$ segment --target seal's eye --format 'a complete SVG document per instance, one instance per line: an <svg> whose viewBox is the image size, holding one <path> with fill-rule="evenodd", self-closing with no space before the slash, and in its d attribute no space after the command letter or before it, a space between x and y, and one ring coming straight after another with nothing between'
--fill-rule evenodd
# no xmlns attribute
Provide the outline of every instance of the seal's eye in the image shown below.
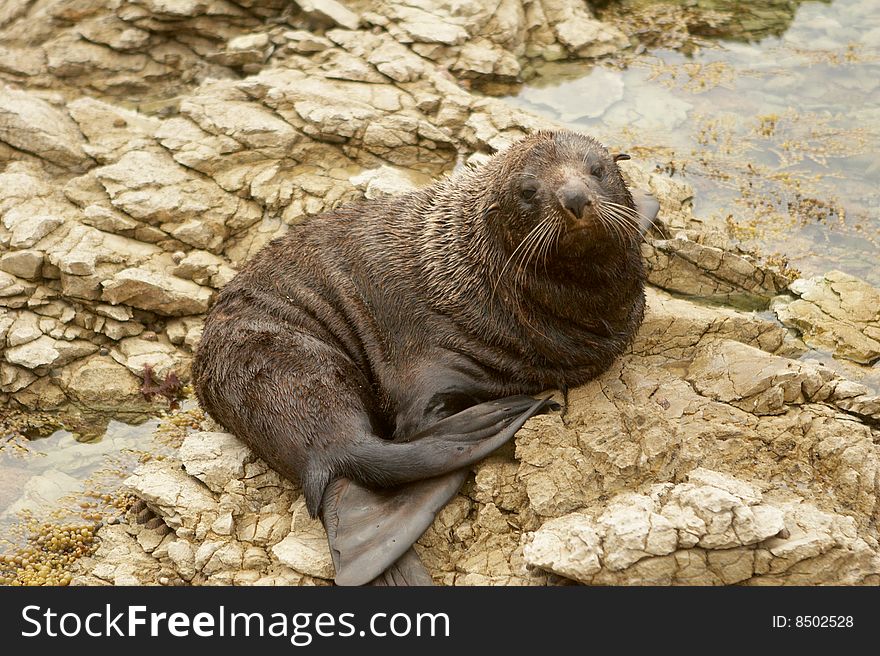
<svg viewBox="0 0 880 656"><path fill-rule="evenodd" d="M538 189L538 184L534 181L527 181L523 183L521 190L521 194L522 198L526 200L530 200L534 198L536 194Z"/></svg>
<svg viewBox="0 0 880 656"><path fill-rule="evenodd" d="M604 169L600 163L595 163L591 166L590 173L594 177L598 178L602 177L603 173L604 173Z"/></svg>

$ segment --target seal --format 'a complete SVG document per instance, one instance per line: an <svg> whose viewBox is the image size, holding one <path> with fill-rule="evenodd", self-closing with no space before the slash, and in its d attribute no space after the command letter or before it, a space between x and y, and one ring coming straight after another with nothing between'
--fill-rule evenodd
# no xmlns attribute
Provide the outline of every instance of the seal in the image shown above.
<svg viewBox="0 0 880 656"><path fill-rule="evenodd" d="M643 317L645 298L640 242L660 207L650 196L630 193L615 162L628 156L614 155L591 137L565 131L543 131L524 138L479 167L467 167L434 184L403 195L350 204L304 220L260 250L221 291L208 316L193 366L193 381L202 407L283 475L301 483L309 512L326 526L338 584L430 584L430 579L411 547L465 480L469 467L510 439L528 418L551 407L550 399L536 399L531 395L582 384L605 370L629 345Z"/></svg>

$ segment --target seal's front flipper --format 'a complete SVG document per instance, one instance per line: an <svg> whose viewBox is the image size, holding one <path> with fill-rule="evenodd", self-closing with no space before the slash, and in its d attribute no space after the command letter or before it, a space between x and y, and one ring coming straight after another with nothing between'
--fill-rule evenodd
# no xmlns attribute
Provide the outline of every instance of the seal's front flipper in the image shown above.
<svg viewBox="0 0 880 656"><path fill-rule="evenodd" d="M638 214L639 226L642 237L654 226L662 233L664 232L663 226L655 221L659 211L660 205L655 196L649 192L638 190L632 190L631 194Z"/></svg>
<svg viewBox="0 0 880 656"><path fill-rule="evenodd" d="M329 484L324 494L322 515L336 572L335 581L338 585L364 585L382 576L381 584L430 585L432 581L410 547L432 523L436 514L459 490L467 475L467 469L393 488L373 490L349 479L339 478Z"/></svg>

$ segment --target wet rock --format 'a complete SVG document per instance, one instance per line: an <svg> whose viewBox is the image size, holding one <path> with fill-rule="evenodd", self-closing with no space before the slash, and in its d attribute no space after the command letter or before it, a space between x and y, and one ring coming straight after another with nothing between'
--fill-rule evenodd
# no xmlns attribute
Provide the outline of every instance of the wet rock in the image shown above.
<svg viewBox="0 0 880 656"><path fill-rule="evenodd" d="M142 381L124 366L107 357L96 354L88 357L63 370L60 381L61 387L65 394L80 405L93 410L104 411L113 411L122 408L133 412L154 410L154 405L145 400L141 391Z"/></svg>
<svg viewBox="0 0 880 656"><path fill-rule="evenodd" d="M649 270L649 282L669 291L741 307L766 307L771 299L787 288L788 282L782 275L760 266L741 255L681 238L668 240L655 240L642 248Z"/></svg>
<svg viewBox="0 0 880 656"><path fill-rule="evenodd" d="M839 356L861 364L871 364L880 358L880 292L857 278L838 271L832 271L822 276L810 279L799 279L788 287L798 297L793 300L785 297L777 298L772 305L780 321L799 330L807 344L819 349L827 349Z"/></svg>

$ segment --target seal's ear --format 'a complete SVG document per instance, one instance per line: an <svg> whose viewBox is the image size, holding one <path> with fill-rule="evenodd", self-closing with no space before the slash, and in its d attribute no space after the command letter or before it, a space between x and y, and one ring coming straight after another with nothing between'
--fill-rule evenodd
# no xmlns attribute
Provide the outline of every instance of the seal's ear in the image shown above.
<svg viewBox="0 0 880 656"><path fill-rule="evenodd" d="M635 207L638 214L640 232L643 237L652 226L656 226L662 233L664 229L655 222L660 207L659 203L652 193L641 190L633 190L632 195Z"/></svg>
<svg viewBox="0 0 880 656"><path fill-rule="evenodd" d="M615 153L611 155L613 156L612 157L615 162L629 160L631 159L631 156L625 153Z"/></svg>

